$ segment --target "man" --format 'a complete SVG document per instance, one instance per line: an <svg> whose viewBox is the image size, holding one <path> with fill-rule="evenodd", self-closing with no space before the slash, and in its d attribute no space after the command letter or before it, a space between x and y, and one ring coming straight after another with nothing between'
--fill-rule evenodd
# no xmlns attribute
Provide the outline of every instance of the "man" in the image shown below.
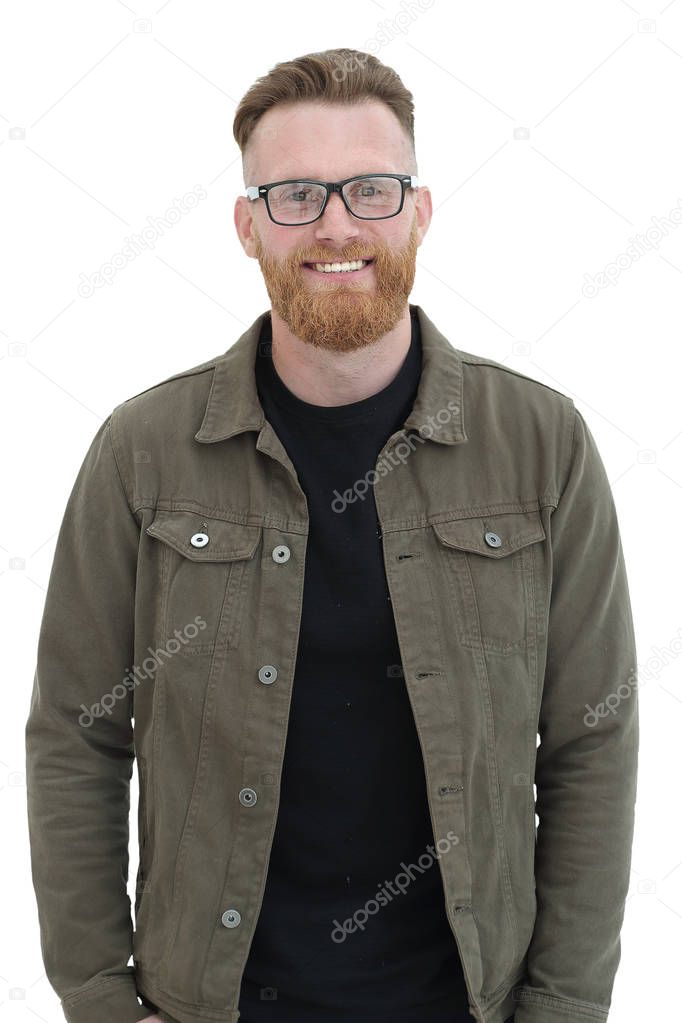
<svg viewBox="0 0 682 1023"><path fill-rule="evenodd" d="M64 514L49 585L27 732L28 796L33 870L47 972L70 1023L147 1020L396 1023L595 1023L608 1017L629 876L638 753L636 655L627 581L613 498L593 436L569 397L501 364L452 347L419 306L409 304L417 255L433 214L429 191L417 181L411 97L396 74L368 54L336 49L280 64L250 89L238 108L233 131L243 154L246 195L236 199L235 224L244 252L260 264L271 304L223 355L165 380L115 407L92 440ZM129 784L134 756L138 761L140 858L133 934L126 892ZM630 686L614 715L594 712L617 687Z"/></svg>

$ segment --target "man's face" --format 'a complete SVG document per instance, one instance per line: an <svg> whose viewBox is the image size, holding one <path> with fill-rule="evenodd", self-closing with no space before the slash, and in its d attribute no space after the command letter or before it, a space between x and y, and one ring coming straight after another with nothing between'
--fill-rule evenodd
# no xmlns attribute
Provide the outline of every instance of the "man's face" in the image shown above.
<svg viewBox="0 0 682 1023"><path fill-rule="evenodd" d="M241 196L235 208L235 223L246 253L259 261L273 311L277 313L295 336L317 347L346 352L368 346L393 329L404 314L415 276L417 251L430 221L431 208L428 190L407 190L401 213L385 220L362 220L351 215L336 192L330 197L323 216L311 224L296 226L277 225L270 220L263 200L252 202ZM340 180L361 173L410 173L409 145L393 113L381 103L374 101L351 107L304 103L274 108L261 118L250 147L251 184L287 179ZM319 271L308 265L317 262L342 262L362 259L371 261L368 267L338 276L334 273Z"/></svg>

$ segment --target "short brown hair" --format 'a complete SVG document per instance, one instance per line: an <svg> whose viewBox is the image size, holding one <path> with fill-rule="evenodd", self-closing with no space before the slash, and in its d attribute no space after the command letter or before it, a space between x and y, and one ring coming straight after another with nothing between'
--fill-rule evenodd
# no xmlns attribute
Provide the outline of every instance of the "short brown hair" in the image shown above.
<svg viewBox="0 0 682 1023"><path fill-rule="evenodd" d="M412 94L406 89L397 73L369 53L349 48L337 48L308 54L277 64L264 76L256 80L240 101L233 121L233 133L243 157L258 120L275 105L309 101L353 105L372 99L384 102L393 112L407 136L414 166L407 169L416 174L414 130L414 106Z"/></svg>

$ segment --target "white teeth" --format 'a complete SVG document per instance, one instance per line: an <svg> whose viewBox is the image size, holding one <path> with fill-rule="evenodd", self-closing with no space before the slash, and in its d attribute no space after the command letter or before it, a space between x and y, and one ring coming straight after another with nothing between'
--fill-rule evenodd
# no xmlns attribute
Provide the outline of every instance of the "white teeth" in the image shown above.
<svg viewBox="0 0 682 1023"><path fill-rule="evenodd" d="M360 260L341 263L336 262L332 263L315 263L314 266L316 270L323 272L330 273L342 271L358 270L365 266L368 261Z"/></svg>

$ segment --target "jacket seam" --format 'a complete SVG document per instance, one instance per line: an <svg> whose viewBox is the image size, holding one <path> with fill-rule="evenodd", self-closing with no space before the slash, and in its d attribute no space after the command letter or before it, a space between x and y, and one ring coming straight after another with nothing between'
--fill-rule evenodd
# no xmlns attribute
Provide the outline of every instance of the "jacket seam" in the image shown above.
<svg viewBox="0 0 682 1023"><path fill-rule="evenodd" d="M457 352L463 365L474 367L480 367L489 368L500 371L537 385L555 394L564 399L568 397L566 393L554 388L540 380L527 374L522 373L507 366L500 364L496 360L488 359L457 349Z"/></svg>
<svg viewBox="0 0 682 1023"><path fill-rule="evenodd" d="M180 511L207 516L238 524L276 528L306 536L306 523L299 520L285 519L281 516L268 513L257 517L222 506L201 504L191 499L167 498L140 495L132 504L131 511L136 515L143 510ZM421 516L386 520L384 533L409 529L420 530L437 523L484 517L488 515L539 512L545 507L556 509L559 498L554 492L545 492L537 498L531 498L521 502L496 502L483 505L463 505L456 508Z"/></svg>
<svg viewBox="0 0 682 1023"><path fill-rule="evenodd" d="M108 416L107 433L112 453L118 479L130 514L134 521L138 524L128 493L120 466L114 443L114 429L113 412Z"/></svg>
<svg viewBox="0 0 682 1023"><path fill-rule="evenodd" d="M121 409L133 400L174 381L200 375L210 371L214 371L218 363L228 353L224 352L210 358L206 362L171 375L130 396L116 406L114 411Z"/></svg>
<svg viewBox="0 0 682 1023"><path fill-rule="evenodd" d="M454 508L449 508L442 512L434 512L428 518L428 524L438 521L455 521L468 518L479 518L486 515L507 514L529 514L534 512L539 513L544 506L554 507L557 499L553 493L544 493L538 496L514 501L501 501L475 505L461 505ZM440 517L447 516L446 520Z"/></svg>
<svg viewBox="0 0 682 1023"><path fill-rule="evenodd" d="M559 506L569 482L572 466L574 461L575 451L577 413L577 412L575 404L571 400L572 414L572 424L567 454L567 466L563 485L560 492L557 507Z"/></svg>
<svg viewBox="0 0 682 1023"><path fill-rule="evenodd" d="M479 678L486 720L486 728L488 747L486 751L487 771L490 784L491 809L493 814L496 831L495 857L498 864L500 880L504 896L504 906L513 941L512 963L517 956L519 949L519 937L518 924L514 907L514 897L504 820L500 783L500 774L496 751L497 744L491 686L485 643L481 626L480 613L472 574L469 554L466 553L466 572L476 614L477 625L475 645L478 649L475 671Z"/></svg>
<svg viewBox="0 0 682 1023"><path fill-rule="evenodd" d="M208 1003L200 1003L183 1000L163 992L163 1001L180 1009L198 1010L209 1019L221 1021L226 1018L223 1010L218 1010ZM156 975L152 975L149 971L144 971L140 968L141 987L145 986L151 990L155 1000L159 999L159 1007L162 994L161 988L156 982ZM227 1008L226 1012L233 1014L235 1010Z"/></svg>
<svg viewBox="0 0 682 1023"><path fill-rule="evenodd" d="M609 1007L594 1003L540 991L526 985L520 987L516 994L517 1000L535 1002L549 1006L553 1005L559 1008L570 1006L583 1011L587 1010L595 1015L595 1019L601 1019L608 1013Z"/></svg>
<svg viewBox="0 0 682 1023"><path fill-rule="evenodd" d="M111 977L101 978L90 983L69 995L65 996L62 1000L63 1005L73 1005L96 996L101 988L107 986L114 984L121 984L129 986L131 982L130 976L124 977L117 976Z"/></svg>
<svg viewBox="0 0 682 1023"><path fill-rule="evenodd" d="M306 522L296 519L289 519L283 516L269 513L257 516L250 513L244 513L222 506L201 504L190 499L166 498L145 496L138 498L134 505L135 513L148 509L152 511L177 511L215 518L234 524L276 529L304 536L307 535Z"/></svg>

